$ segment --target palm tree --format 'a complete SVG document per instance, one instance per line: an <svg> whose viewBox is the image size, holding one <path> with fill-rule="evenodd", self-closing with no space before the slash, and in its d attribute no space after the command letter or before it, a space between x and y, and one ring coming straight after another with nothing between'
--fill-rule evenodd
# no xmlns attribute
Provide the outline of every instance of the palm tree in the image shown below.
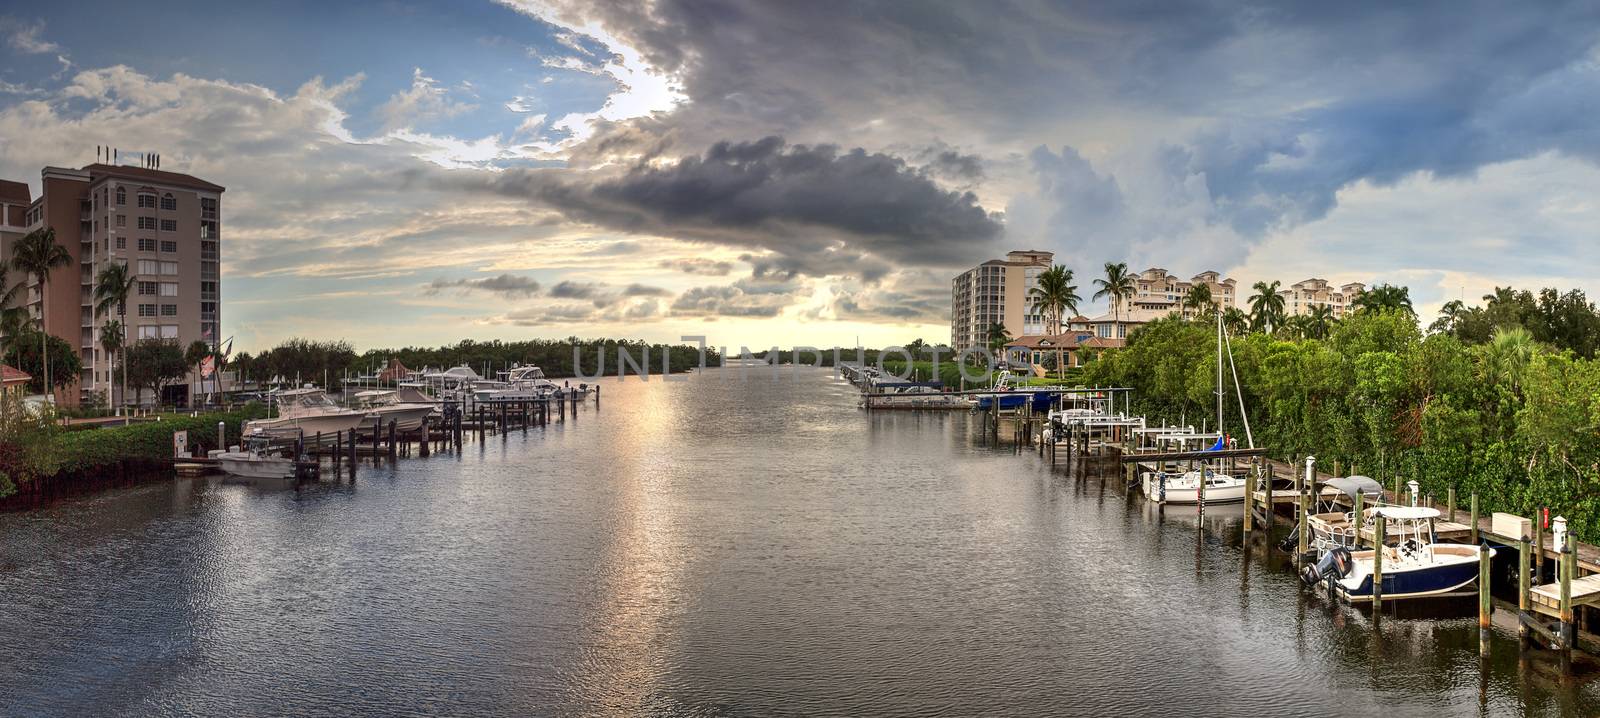
<svg viewBox="0 0 1600 718"><path fill-rule="evenodd" d="M1134 295L1136 289L1134 275L1129 272L1126 262L1113 263L1107 262L1104 266L1105 277L1094 280L1095 285L1099 288L1092 297L1097 300L1103 297L1110 297L1114 313L1115 322L1120 326L1120 307L1122 302Z"/></svg>
<svg viewBox="0 0 1600 718"><path fill-rule="evenodd" d="M1003 361L1003 348L1013 340L1003 323L996 322L990 325L986 333L986 345L995 353L997 360Z"/></svg>
<svg viewBox="0 0 1600 718"><path fill-rule="evenodd" d="M1381 284L1362 292L1351 304L1360 311L1401 311L1415 318L1415 314L1409 294L1409 287Z"/></svg>
<svg viewBox="0 0 1600 718"><path fill-rule="evenodd" d="M1056 265L1041 273L1037 278L1036 285L1029 290L1029 296L1035 305L1043 309L1049 318L1050 334L1057 335L1062 334L1062 322L1065 311L1077 312L1077 305L1081 298L1076 291L1076 285L1072 284L1073 272L1064 266ZM1062 350L1058 347L1056 354L1056 365L1059 373L1062 363Z"/></svg>
<svg viewBox="0 0 1600 718"><path fill-rule="evenodd" d="M1496 329L1490 342L1484 346L1484 369L1487 379L1492 382L1506 383L1514 392L1519 391L1526 370L1538 350L1538 345L1528 331L1521 327L1509 328L1501 327Z"/></svg>
<svg viewBox="0 0 1600 718"><path fill-rule="evenodd" d="M1249 298L1253 325L1258 329L1263 329L1270 333L1275 322L1280 322L1284 314L1285 304L1284 298L1277 292L1281 282L1275 280L1269 283L1262 281L1257 281L1253 286L1257 293Z"/></svg>
<svg viewBox="0 0 1600 718"><path fill-rule="evenodd" d="M186 363L195 366L195 383L192 387L198 387L201 369L201 365L205 358L211 354L210 346L206 342L199 340L195 340L186 348L184 356ZM191 395L189 399L190 409L196 406L195 397Z"/></svg>
<svg viewBox="0 0 1600 718"><path fill-rule="evenodd" d="M22 343L31 340L31 334L35 329L33 319L23 307L8 307L0 310L0 356L6 357L6 363L16 364L11 358L12 354L20 351Z"/></svg>
<svg viewBox="0 0 1600 718"><path fill-rule="evenodd" d="M117 355L124 347L123 327L121 321L114 319L109 319L102 326L100 332L100 340L102 349L109 358ZM124 381L124 396L126 392L126 369L124 365L123 369ZM115 397L108 394L108 402L116 405ZM114 383L112 387L114 393L115 388ZM118 412L120 415L120 405L119 406Z"/></svg>
<svg viewBox="0 0 1600 718"><path fill-rule="evenodd" d="M72 258L64 247L56 242L54 229L42 228L29 233L14 243L12 264L13 268L33 277L39 283L41 294L40 338L45 392L53 401L54 393L50 373L46 324L48 301L44 299L48 289L49 276L53 270L70 264Z"/></svg>
<svg viewBox="0 0 1600 718"><path fill-rule="evenodd" d="M1463 301L1459 300L1451 300L1441 307L1439 318L1435 320L1429 328L1431 332L1455 333L1463 319L1467 311Z"/></svg>
<svg viewBox="0 0 1600 718"><path fill-rule="evenodd" d="M102 345L108 353L125 350L127 344L125 314L127 300L137 285L137 280L125 263L112 261L103 267L97 276L94 290L95 316L100 317L115 309L118 321L108 321L102 329L113 327L120 333L115 342L108 343L102 335ZM127 368L124 360L121 367L123 402L117 405L118 415L126 403L127 381Z"/></svg>
<svg viewBox="0 0 1600 718"><path fill-rule="evenodd" d="M1248 331L1249 327L1249 317L1244 311L1235 307L1229 307L1223 313L1222 319L1226 330L1231 334L1236 335L1241 335Z"/></svg>
<svg viewBox="0 0 1600 718"><path fill-rule="evenodd" d="M1182 307L1187 310L1194 310L1195 317L1209 317L1216 308L1210 288L1208 284L1194 284L1189 289L1182 302Z"/></svg>
<svg viewBox="0 0 1600 718"><path fill-rule="evenodd" d="M1324 339L1328 336L1332 323L1335 321L1331 307L1325 304L1315 304L1305 316L1307 320L1305 327L1309 338Z"/></svg>

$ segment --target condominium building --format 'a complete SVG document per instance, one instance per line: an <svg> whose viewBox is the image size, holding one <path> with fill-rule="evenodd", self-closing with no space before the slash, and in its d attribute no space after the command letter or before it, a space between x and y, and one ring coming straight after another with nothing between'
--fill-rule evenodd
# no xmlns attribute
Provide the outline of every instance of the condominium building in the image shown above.
<svg viewBox="0 0 1600 718"><path fill-rule="evenodd" d="M189 175L143 167L96 163L79 169L47 167L41 173L40 195L28 204L21 229L9 225L11 199L3 200L7 223L0 231L5 239L4 256L9 260L15 235L47 227L54 229L57 242L67 250L72 262L52 272L45 297L35 280L27 278L26 297L18 297L36 320L48 303L47 330L79 350L84 369L75 388L57 392L56 401L75 406L110 387L113 363L100 346L99 330L107 317L96 317L93 309L94 283L100 269L109 262L126 263L138 281L123 318L130 343L145 339L170 339L184 346L197 340L214 345L220 337L220 198L225 188ZM187 385L168 386L161 397L168 402L186 399ZM9 198L20 183L0 183L0 193Z"/></svg>
<svg viewBox="0 0 1600 718"><path fill-rule="evenodd" d="M1135 290L1133 295L1118 302L1111 313L1124 320L1141 323L1175 314L1190 318L1198 314L1197 310L1182 306L1192 286L1203 285L1209 288L1213 302L1221 311L1236 306L1236 280L1230 278L1224 279L1216 271L1204 271L1186 281L1162 268L1149 268L1135 277Z"/></svg>
<svg viewBox="0 0 1600 718"><path fill-rule="evenodd" d="M1052 265L1053 253L1033 250L1019 250L1008 253L1005 259L990 260L961 274L952 281L951 346L956 352L971 347L985 347L989 327L996 323L1003 324L1010 336L1039 335L1045 331L1045 318L1041 310L1028 299L1029 290L1036 284L1038 276Z"/></svg>
<svg viewBox="0 0 1600 718"><path fill-rule="evenodd" d="M1284 298L1284 313L1291 316L1308 314L1314 306L1327 305L1332 311L1334 318L1343 318L1347 311L1353 311L1352 303L1365 289L1365 285L1357 282L1348 283L1337 287L1332 286L1326 279L1310 278L1279 290L1278 294Z"/></svg>

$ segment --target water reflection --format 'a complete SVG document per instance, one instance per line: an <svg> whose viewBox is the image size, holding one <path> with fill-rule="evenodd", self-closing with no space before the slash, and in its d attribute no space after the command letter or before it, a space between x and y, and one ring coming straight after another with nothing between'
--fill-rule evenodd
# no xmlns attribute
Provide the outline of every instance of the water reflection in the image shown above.
<svg viewBox="0 0 1600 718"><path fill-rule="evenodd" d="M1589 715L1600 706L1590 678L1560 678L1547 654L1521 654L1513 634L1498 625L1482 659L1473 610L1400 608L1380 617L1307 592L1261 530L1246 540L1239 506L1158 507L1126 492L1117 467L1061 455L1056 462L996 441L977 414L858 412L853 391L819 370L777 380L753 369L743 381L712 371L685 382L605 383L601 410L586 405L565 422L471 443L462 451L362 467L358 478L287 488L205 479L149 485L0 517L0 715L76 715L106 713L743 715L788 714L889 715L1189 714Z"/></svg>

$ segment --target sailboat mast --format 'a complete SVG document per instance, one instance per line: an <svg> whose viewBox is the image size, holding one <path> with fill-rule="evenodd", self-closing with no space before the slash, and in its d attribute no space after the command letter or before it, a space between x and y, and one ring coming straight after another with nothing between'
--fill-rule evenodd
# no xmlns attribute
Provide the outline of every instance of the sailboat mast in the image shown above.
<svg viewBox="0 0 1600 718"><path fill-rule="evenodd" d="M1223 429L1224 392L1223 381L1223 327L1221 319L1221 314L1219 310L1217 317L1216 337L1217 341L1217 376L1216 387L1217 409L1217 425L1219 436L1223 436L1225 442L1225 433Z"/></svg>

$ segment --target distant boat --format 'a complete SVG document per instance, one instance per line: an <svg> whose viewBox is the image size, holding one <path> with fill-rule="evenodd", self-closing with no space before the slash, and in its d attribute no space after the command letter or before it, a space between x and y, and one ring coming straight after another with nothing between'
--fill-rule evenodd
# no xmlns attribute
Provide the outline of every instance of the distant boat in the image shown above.
<svg viewBox="0 0 1600 718"><path fill-rule="evenodd" d="M332 442L338 433L353 431L366 415L366 412L341 408L330 399L322 389L308 387L277 392L271 397L279 415L274 418L247 421L244 430L245 434L261 433L283 438L302 436L308 441L314 441L317 434L322 434L325 442Z"/></svg>
<svg viewBox="0 0 1600 718"><path fill-rule="evenodd" d="M1244 501L1247 483L1246 477L1229 475L1217 470L1221 462L1215 461L1216 467L1206 465L1203 459L1200 467L1176 474L1160 469L1142 475L1142 489L1148 500L1166 503L1200 503L1202 496L1205 503L1222 503ZM1216 392L1218 434L1208 436L1176 433L1157 434L1152 437L1158 441L1178 441L1182 451L1215 451L1227 448L1228 438L1222 433L1224 397L1223 367L1224 329L1219 315L1216 328L1217 358ZM1216 439L1209 449L1190 448L1186 445L1190 440L1201 439ZM1242 392L1240 392L1241 411L1242 407Z"/></svg>
<svg viewBox="0 0 1600 718"><path fill-rule="evenodd" d="M228 474L247 478L268 479L284 479L293 478L295 474L295 465L293 460L273 451L269 440L265 435L258 434L246 439L246 444L231 451L217 453L216 457L221 470Z"/></svg>
<svg viewBox="0 0 1600 718"><path fill-rule="evenodd" d="M366 414L357 427L358 434L371 435L375 429L380 432L385 431L388 425L393 421L397 432L412 432L420 429L425 418L435 411L435 406L430 403L409 403L400 401L400 393L396 390L369 390L356 393L350 397L358 410Z"/></svg>
<svg viewBox="0 0 1600 718"><path fill-rule="evenodd" d="M1034 410L1042 413L1050 410L1055 400L1055 393L1048 391L1030 391L1013 387L1011 382L1013 375L1007 370L1002 369L989 393L977 395L973 403L979 411L991 411L998 401L1000 410L1018 410L1031 402Z"/></svg>

